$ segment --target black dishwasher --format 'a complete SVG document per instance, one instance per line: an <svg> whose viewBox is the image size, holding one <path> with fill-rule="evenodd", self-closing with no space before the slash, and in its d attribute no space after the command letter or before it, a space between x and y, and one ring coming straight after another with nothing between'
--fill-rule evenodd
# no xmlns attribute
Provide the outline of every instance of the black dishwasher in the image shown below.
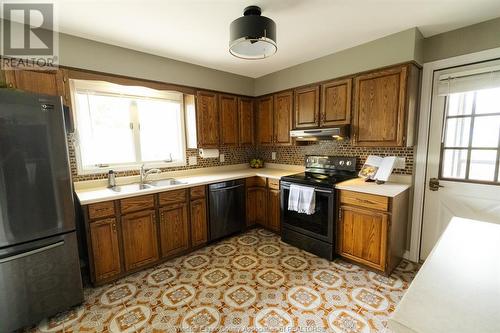
<svg viewBox="0 0 500 333"><path fill-rule="evenodd" d="M243 230L245 223L245 180L240 179L213 184L209 185L209 224L210 228L209 237L211 241L219 239Z"/></svg>

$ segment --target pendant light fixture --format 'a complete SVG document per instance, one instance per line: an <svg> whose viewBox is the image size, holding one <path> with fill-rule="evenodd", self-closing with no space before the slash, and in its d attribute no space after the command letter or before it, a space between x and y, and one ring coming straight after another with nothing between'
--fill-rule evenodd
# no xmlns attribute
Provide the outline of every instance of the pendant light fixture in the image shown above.
<svg viewBox="0 0 500 333"><path fill-rule="evenodd" d="M276 36L276 25L274 21L269 18L262 16L260 7L256 6L249 6L244 9L244 16L238 18L230 24L230 33L229 52L234 56L239 58L252 60L259 59L263 59L271 56L277 51Z"/></svg>

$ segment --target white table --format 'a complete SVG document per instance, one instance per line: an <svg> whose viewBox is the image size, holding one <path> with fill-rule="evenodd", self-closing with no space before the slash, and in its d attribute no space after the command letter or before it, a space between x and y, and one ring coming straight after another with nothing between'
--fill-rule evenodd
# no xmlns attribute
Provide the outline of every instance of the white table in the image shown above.
<svg viewBox="0 0 500 333"><path fill-rule="evenodd" d="M466 333L496 333L500 332L500 224L496 224L454 217L413 281L389 321L389 327L396 332L427 333Z"/></svg>

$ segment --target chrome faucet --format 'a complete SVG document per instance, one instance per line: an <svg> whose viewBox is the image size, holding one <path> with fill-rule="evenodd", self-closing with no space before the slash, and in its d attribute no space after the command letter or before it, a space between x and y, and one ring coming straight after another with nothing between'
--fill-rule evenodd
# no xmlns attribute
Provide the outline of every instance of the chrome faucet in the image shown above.
<svg viewBox="0 0 500 333"><path fill-rule="evenodd" d="M147 178L150 174L155 173L160 173L161 171L161 170L156 168L147 170L146 171L145 166L146 165L142 164L140 170L140 184L141 186L147 183Z"/></svg>

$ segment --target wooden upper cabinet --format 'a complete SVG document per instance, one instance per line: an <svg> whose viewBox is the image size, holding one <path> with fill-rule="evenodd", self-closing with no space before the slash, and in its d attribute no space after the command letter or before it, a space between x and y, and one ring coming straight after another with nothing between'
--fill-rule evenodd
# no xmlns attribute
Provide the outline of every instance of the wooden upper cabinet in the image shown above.
<svg viewBox="0 0 500 333"><path fill-rule="evenodd" d="M295 101L294 124L294 128L298 129L303 128L314 128L319 126L319 99L320 91L319 86L311 86L307 87L295 89Z"/></svg>
<svg viewBox="0 0 500 333"><path fill-rule="evenodd" d="M125 215L122 216L122 231L125 266L126 270L134 269L154 262L159 259L157 243L157 238L156 215L154 210L147 210Z"/></svg>
<svg viewBox="0 0 500 333"><path fill-rule="evenodd" d="M358 76L354 79L354 107L352 127L352 134L353 144L360 146L401 146L412 143L412 139L407 143L408 133L413 133L412 129L414 116L417 105L419 73L417 67L411 64L376 71Z"/></svg>
<svg viewBox="0 0 500 333"><path fill-rule="evenodd" d="M120 274L121 272L121 266L119 244L117 230L116 218L109 218L93 222L90 225L90 234L94 273L95 281L99 281L111 278Z"/></svg>
<svg viewBox="0 0 500 333"><path fill-rule="evenodd" d="M257 137L257 143L261 145L269 145L273 143L274 128L273 123L273 96L267 96L261 98L257 100L257 119L256 123Z"/></svg>
<svg viewBox="0 0 500 333"><path fill-rule="evenodd" d="M274 95L274 143L277 145L290 145L291 143L290 132L292 124L292 116L293 94L292 90Z"/></svg>
<svg viewBox="0 0 500 333"><path fill-rule="evenodd" d="M198 91L197 94L196 107L197 129L198 147L203 148L217 148L219 145L219 135L220 131L219 124L219 118L217 94L215 93L204 91Z"/></svg>
<svg viewBox="0 0 500 333"><path fill-rule="evenodd" d="M61 71L42 71L20 70L5 70L5 78L7 87L18 89L29 92L55 96L61 96L65 95L64 92L63 76Z"/></svg>
<svg viewBox="0 0 500 333"><path fill-rule="evenodd" d="M189 249L189 230L187 208L187 203L173 205L160 208L160 234L161 252L163 258L171 256L180 253Z"/></svg>
<svg viewBox="0 0 500 333"><path fill-rule="evenodd" d="M321 98L320 115L319 119L321 127L327 127L331 126L349 124L351 119L351 109L352 87L352 80L350 77L349 79L335 80L321 85Z"/></svg>
<svg viewBox="0 0 500 333"><path fill-rule="evenodd" d="M220 145L238 145L238 139L239 135L238 128L238 104L236 96L231 95L219 94L219 105L220 141Z"/></svg>
<svg viewBox="0 0 500 333"><path fill-rule="evenodd" d="M254 145L254 106L253 99L249 98L238 98L238 103L239 137L239 141L240 145Z"/></svg>

